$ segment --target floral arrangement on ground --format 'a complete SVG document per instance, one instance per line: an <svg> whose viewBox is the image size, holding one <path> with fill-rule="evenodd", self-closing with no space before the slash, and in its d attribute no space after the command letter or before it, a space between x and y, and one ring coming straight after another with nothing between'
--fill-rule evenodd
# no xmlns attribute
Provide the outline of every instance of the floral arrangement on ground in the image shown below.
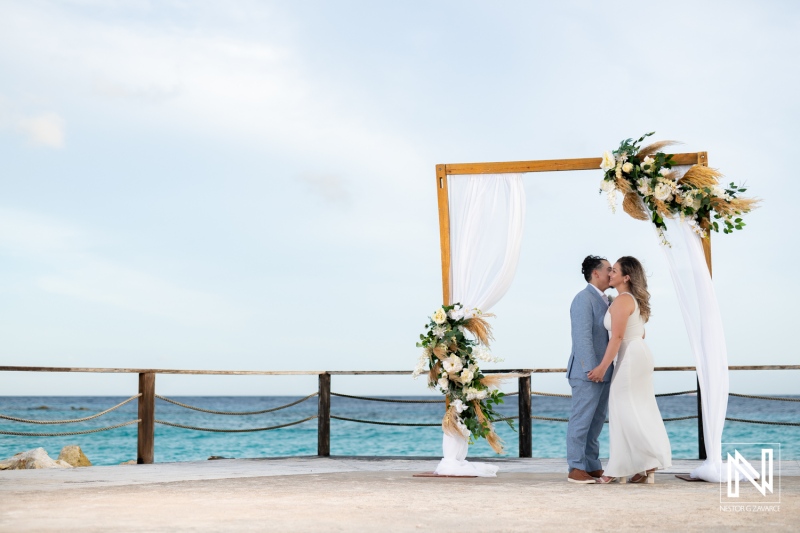
<svg viewBox="0 0 800 533"><path fill-rule="evenodd" d="M484 375L478 367L478 361L497 362L502 360L493 356L489 350L489 344L492 339L491 328L486 319L494 315L481 313L478 309L466 309L459 303L440 307L432 314L417 345L423 350L413 374L415 378L426 372L429 388L436 388L445 395L447 408L442 423L443 431L451 435L469 438L470 445L480 438L485 438L496 453L503 453L503 443L495 431L493 423L501 419L493 407L503 403L504 394L498 388L504 377L499 375ZM513 422L505 420L513 430Z"/></svg>
<svg viewBox="0 0 800 533"><path fill-rule="evenodd" d="M664 232L667 228L663 218L679 218L686 221L700 237L706 237L710 230L719 231L720 226L725 234L744 228L745 224L740 216L756 207L760 200L740 197L747 189L732 182L726 187L720 185L719 180L723 175L717 170L701 165L692 165L682 176L675 170L672 155L663 153L661 148L679 143L672 141L660 141L641 148L639 144L655 132L649 132L635 141L627 139L622 142L617 150L604 152L600 168L605 172L601 184L601 192L607 192L610 208L615 211L618 191L623 195L622 209L635 219L653 221L664 245L669 245Z"/></svg>

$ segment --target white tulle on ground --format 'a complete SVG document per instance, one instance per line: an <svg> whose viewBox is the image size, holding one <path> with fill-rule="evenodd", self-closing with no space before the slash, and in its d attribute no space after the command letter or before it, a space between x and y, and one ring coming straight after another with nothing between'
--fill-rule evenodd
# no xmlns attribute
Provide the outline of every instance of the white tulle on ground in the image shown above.
<svg viewBox="0 0 800 533"><path fill-rule="evenodd" d="M468 442L467 438L454 436L444 433L443 440L443 458L438 465L435 471L436 475L463 476L495 477L499 468L497 466L485 463L465 461L468 451Z"/></svg>

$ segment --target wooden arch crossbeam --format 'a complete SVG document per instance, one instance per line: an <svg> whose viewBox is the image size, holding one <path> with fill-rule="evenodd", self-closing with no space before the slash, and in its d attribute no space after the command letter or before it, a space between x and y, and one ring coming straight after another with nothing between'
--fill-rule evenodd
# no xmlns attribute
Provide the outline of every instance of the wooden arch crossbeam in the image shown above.
<svg viewBox="0 0 800 533"><path fill-rule="evenodd" d="M436 179L440 232L442 271L443 303L447 305L451 304L451 282L450 277L451 261L449 200L447 175L463 175L550 172L556 171L599 170L602 158L589 158L479 163L442 164L436 165ZM707 152L672 154L672 161L677 165L697 165L708 166ZM711 273L710 235L702 240L706 262Z"/></svg>

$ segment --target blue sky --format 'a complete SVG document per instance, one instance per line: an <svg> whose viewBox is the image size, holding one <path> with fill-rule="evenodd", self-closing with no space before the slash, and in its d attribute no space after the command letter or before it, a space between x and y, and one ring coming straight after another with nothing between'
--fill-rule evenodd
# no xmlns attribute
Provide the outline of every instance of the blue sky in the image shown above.
<svg viewBox="0 0 800 533"><path fill-rule="evenodd" d="M164 2L87 0L0 2L0 362L12 365L256 369L412 369L417 356L414 341L441 296L434 166L439 163L598 156L624 138L655 130L657 138L683 140L681 151L707 150L712 165L765 201L741 233L713 237L715 274L732 364L796 364L797 239L793 227L796 148L800 134L799 85L800 15L791 2L673 2L668 5L633 2ZM677 303L658 243L647 224L610 212L598 193L599 171L526 176L528 215L520 268L510 293L495 309L496 353L506 359L502 367L564 367L569 353L568 303L583 284L578 265L587 253L640 256L649 271L654 312L647 334L658 365L693 365ZM2 394L129 394L135 389L135 376L13 374L0 376ZM164 394L304 394L316 385L311 378L163 378L157 384ZM794 372L733 373L733 391L798 393ZM425 385L406 378L336 378L335 391L419 393ZM693 374L658 375L659 392L693 387ZM566 390L562 376L539 377L533 389Z"/></svg>

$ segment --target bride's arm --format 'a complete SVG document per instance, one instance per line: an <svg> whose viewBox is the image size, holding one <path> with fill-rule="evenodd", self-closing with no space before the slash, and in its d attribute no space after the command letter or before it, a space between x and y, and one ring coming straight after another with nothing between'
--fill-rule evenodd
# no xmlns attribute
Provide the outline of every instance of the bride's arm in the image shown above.
<svg viewBox="0 0 800 533"><path fill-rule="evenodd" d="M628 319L635 309L635 304L632 297L630 298L617 298L609 309L611 316L612 328L610 337L604 357L600 364L587 375L588 379L595 381L602 381L603 377L616 356L624 336Z"/></svg>

